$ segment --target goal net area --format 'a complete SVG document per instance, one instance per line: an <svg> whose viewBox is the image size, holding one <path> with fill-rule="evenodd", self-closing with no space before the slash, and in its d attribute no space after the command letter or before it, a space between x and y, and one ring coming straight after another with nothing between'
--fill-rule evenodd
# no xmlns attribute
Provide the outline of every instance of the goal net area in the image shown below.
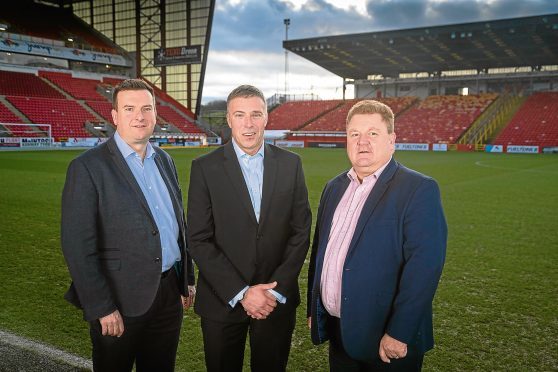
<svg viewBox="0 0 558 372"><path fill-rule="evenodd" d="M53 142L51 128L51 124L33 124L11 123L0 123L0 147L18 147L22 148L39 147L48 147L52 146Z"/></svg>

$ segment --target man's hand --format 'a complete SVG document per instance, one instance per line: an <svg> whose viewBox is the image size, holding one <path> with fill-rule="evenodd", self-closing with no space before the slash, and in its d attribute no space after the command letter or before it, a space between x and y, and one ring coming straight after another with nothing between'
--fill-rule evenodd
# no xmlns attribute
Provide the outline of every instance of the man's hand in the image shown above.
<svg viewBox="0 0 558 372"><path fill-rule="evenodd" d="M188 289L189 296L187 297L181 296L184 311L185 310L187 310L194 304L196 291L195 286L190 286L189 284Z"/></svg>
<svg viewBox="0 0 558 372"><path fill-rule="evenodd" d="M383 362L390 363L390 359L397 359L404 358L407 354L407 344L399 341L393 338L386 333L382 338L380 344L379 351L379 355Z"/></svg>
<svg viewBox="0 0 558 372"><path fill-rule="evenodd" d="M307 319L308 324L308 328L311 329L311 319L313 318L309 317Z"/></svg>
<svg viewBox="0 0 558 372"><path fill-rule="evenodd" d="M255 319L265 319L274 309L277 305L277 301L274 295L267 290L276 288L277 282L272 283L255 285L249 288L245 293L243 298L240 302L248 315Z"/></svg>
<svg viewBox="0 0 558 372"><path fill-rule="evenodd" d="M102 329L102 336L113 336L120 337L124 331L124 327L123 320L118 310L117 310L112 313L99 319L100 324Z"/></svg>

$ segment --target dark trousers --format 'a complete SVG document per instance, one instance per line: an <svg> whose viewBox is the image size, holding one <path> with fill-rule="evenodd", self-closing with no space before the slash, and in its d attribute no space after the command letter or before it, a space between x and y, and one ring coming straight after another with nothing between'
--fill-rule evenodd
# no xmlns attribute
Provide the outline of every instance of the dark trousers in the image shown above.
<svg viewBox="0 0 558 372"><path fill-rule="evenodd" d="M376 359L371 362L364 362L353 359L347 354L343 346L341 335L341 331L339 318L334 317L330 317L330 331L329 356L330 372L408 372L421 371L423 359L424 355L419 353L411 347L408 346L407 357L398 359L391 359L391 363L386 363L381 360L379 356L379 349L370 351L376 354Z"/></svg>
<svg viewBox="0 0 558 372"><path fill-rule="evenodd" d="M285 314L263 320L255 320L250 318L240 323L225 323L213 321L206 318L201 318L206 365L208 372L242 372L245 345L248 332L250 336L250 367L253 372L281 372L286 370L287 363L290 350L291 340L296 320L296 311L290 311Z"/></svg>
<svg viewBox="0 0 558 372"><path fill-rule="evenodd" d="M107 336L102 336L100 324L98 320L90 322L90 332L93 348L93 367L95 372L116 371L131 371L135 362L137 372L156 371L173 371L174 367L183 313L176 271L172 268L166 276L162 277L158 291L152 306L144 315L137 317L123 317L125 331L121 337Z"/></svg>

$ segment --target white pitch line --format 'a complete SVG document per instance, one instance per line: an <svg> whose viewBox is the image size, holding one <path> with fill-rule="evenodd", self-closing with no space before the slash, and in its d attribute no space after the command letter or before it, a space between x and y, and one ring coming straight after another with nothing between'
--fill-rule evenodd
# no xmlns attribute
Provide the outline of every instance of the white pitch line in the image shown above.
<svg viewBox="0 0 558 372"><path fill-rule="evenodd" d="M55 360L61 361L78 368L83 368L92 370L92 362L89 360L64 351L52 347L39 342L30 340L14 334L0 330L0 338L2 343L26 349Z"/></svg>
<svg viewBox="0 0 558 372"><path fill-rule="evenodd" d="M528 172L537 173L550 174L554 174L558 172L533 169L520 169L507 167L497 166L486 164L485 164L481 161L476 161L474 164L481 167L496 169L506 170L520 172Z"/></svg>

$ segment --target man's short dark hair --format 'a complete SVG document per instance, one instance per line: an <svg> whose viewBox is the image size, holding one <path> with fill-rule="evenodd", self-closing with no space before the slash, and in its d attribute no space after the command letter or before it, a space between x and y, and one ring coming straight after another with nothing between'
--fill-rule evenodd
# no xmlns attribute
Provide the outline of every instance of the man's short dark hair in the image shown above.
<svg viewBox="0 0 558 372"><path fill-rule="evenodd" d="M235 98L239 98L239 97L243 98L258 97L263 101L265 109L267 110L267 104L264 95L261 90L254 86L250 85L241 85L236 88L228 95L227 100L227 111L230 102Z"/></svg>
<svg viewBox="0 0 558 372"><path fill-rule="evenodd" d="M149 91L153 98L154 104L155 107L155 97L154 90L148 83L143 80L139 79L128 79L123 81L116 86L113 91L112 98L112 106L115 111L118 107L117 100L118 93L122 91L141 90L145 90Z"/></svg>

